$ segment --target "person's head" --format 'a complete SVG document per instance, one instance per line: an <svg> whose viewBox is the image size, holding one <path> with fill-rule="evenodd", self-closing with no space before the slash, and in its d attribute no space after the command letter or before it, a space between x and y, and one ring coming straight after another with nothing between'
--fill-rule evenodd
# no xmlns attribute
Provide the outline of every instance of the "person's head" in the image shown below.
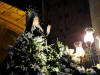
<svg viewBox="0 0 100 75"><path fill-rule="evenodd" d="M31 21L33 21L34 17L36 17L37 16L38 18L38 14L33 10L28 10L26 14L26 21L27 23Z"/></svg>
<svg viewBox="0 0 100 75"><path fill-rule="evenodd" d="M38 17L38 14L33 10L28 10L26 14L26 30L29 31L30 31L33 23L33 19L35 22L36 18L34 17ZM37 20L38 22L38 19Z"/></svg>
<svg viewBox="0 0 100 75"><path fill-rule="evenodd" d="M34 25L38 25L39 24L39 20L38 16L35 16L33 19L33 23Z"/></svg>

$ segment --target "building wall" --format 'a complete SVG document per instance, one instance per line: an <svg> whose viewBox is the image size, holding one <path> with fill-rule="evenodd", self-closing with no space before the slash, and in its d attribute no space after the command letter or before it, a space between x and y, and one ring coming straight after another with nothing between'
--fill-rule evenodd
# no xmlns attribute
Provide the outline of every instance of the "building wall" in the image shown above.
<svg viewBox="0 0 100 75"><path fill-rule="evenodd" d="M85 28L89 26L91 26L90 14L89 9L88 0L47 0L49 1L45 1L46 6L45 8L47 13L45 17L46 22L52 25L52 27L50 36L49 40L50 38L50 42L55 42L57 37L59 37L57 38L65 44L67 44L71 47L73 47L73 43L76 41L81 40L83 40L84 31L84 27Z"/></svg>
<svg viewBox="0 0 100 75"><path fill-rule="evenodd" d="M9 5L5 3L0 1L0 65L1 63L5 58L8 54L11 49L9 46L10 45L12 45L13 46L17 37L23 32L24 32L26 26L25 25L26 23L25 19L26 21L26 16L25 12L21 10Z"/></svg>

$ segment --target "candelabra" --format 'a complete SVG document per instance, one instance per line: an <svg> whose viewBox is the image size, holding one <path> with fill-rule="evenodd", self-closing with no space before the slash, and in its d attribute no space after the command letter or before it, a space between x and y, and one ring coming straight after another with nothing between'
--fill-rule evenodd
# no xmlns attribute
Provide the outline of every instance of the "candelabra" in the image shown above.
<svg viewBox="0 0 100 75"><path fill-rule="evenodd" d="M94 40L94 39L93 35L95 30L94 29L90 27L91 28L86 28L85 31L86 33L84 37L84 42L85 42L87 47L88 47L90 54L91 59L92 61L92 65L95 66L96 64L95 60L94 51L93 52L94 48L94 44L93 46Z"/></svg>

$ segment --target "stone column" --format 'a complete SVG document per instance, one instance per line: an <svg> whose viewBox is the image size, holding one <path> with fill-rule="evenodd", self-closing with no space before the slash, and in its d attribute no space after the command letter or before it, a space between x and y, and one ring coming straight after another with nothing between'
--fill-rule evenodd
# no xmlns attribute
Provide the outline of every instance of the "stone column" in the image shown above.
<svg viewBox="0 0 100 75"><path fill-rule="evenodd" d="M92 23L93 26L96 31L95 33L96 35L100 34L100 0L89 0L90 10L91 19Z"/></svg>
<svg viewBox="0 0 100 75"><path fill-rule="evenodd" d="M95 30L94 38L95 37L97 36L95 35L100 35L100 0L89 0L90 12L92 25ZM95 42L97 54L99 57L98 59L100 59L100 49L98 49L98 42L95 38Z"/></svg>

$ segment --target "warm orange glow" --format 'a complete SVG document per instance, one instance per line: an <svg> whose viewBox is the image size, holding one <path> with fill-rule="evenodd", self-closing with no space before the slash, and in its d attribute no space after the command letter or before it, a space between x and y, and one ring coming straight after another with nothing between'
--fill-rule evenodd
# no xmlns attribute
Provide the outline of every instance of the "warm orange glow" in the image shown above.
<svg viewBox="0 0 100 75"><path fill-rule="evenodd" d="M4 60L10 50L9 44L11 46L12 45L13 46L16 39L23 31L24 33L24 31L26 27L25 23L26 25L26 13L23 11L19 9L5 3L1 1L0 2L0 63Z"/></svg>

